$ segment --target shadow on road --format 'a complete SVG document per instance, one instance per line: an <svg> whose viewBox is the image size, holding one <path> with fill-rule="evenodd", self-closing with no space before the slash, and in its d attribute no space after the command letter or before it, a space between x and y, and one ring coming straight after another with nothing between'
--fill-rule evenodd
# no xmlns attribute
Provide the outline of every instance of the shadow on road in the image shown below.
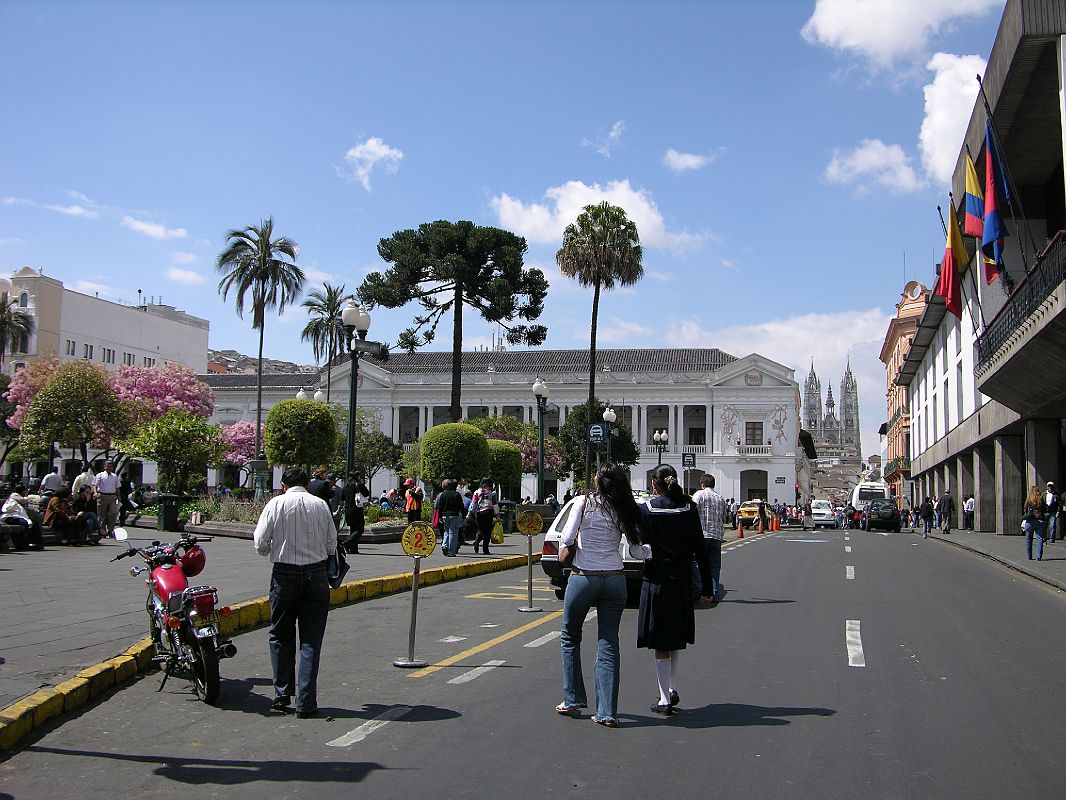
<svg viewBox="0 0 1066 800"><path fill-rule="evenodd" d="M27 751L88 758L100 758L126 762L159 765L152 771L155 775L188 784L199 785L235 785L258 782L298 783L312 783L355 782L363 780L372 770L385 769L381 764L370 762L295 761L257 761L199 758L164 757L44 747L35 745L25 749Z"/></svg>
<svg viewBox="0 0 1066 800"><path fill-rule="evenodd" d="M790 707L767 707L743 704L710 704L700 708L685 709L671 718L620 714L620 718L624 720L626 727L662 726L667 725L693 729L723 727L778 726L792 724L787 717L808 716L818 716L827 717L836 714L835 710L824 708Z"/></svg>
<svg viewBox="0 0 1066 800"><path fill-rule="evenodd" d="M785 604L797 602L795 600L785 599L752 598L748 599L721 600L722 603L743 604Z"/></svg>

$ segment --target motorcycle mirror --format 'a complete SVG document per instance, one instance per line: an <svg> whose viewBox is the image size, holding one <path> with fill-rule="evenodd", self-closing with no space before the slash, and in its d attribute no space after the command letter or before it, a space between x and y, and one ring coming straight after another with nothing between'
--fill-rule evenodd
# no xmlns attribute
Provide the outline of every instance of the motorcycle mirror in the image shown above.
<svg viewBox="0 0 1066 800"><path fill-rule="evenodd" d="M114 538L118 541L127 541L129 538L128 532L122 527L118 527L114 529Z"/></svg>

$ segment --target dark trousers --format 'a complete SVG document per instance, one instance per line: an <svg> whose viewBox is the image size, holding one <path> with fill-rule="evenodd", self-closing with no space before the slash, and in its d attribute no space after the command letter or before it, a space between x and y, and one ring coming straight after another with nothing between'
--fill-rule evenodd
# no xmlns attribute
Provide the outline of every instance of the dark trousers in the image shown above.
<svg viewBox="0 0 1066 800"><path fill-rule="evenodd" d="M326 626L330 597L325 561L302 566L279 563L273 565L269 598L271 614L269 642L276 697L289 697L296 695L296 711L313 711L317 709L317 680L322 642ZM296 645L297 627L299 634L300 653L298 679L296 671Z"/></svg>
<svg viewBox="0 0 1066 800"><path fill-rule="evenodd" d="M483 550L486 555L490 553L488 549L491 538L491 534L495 521L495 514L490 510L488 511L481 511L476 514L476 520L478 529L474 543L474 553L478 552L478 548L479 544L483 544Z"/></svg>
<svg viewBox="0 0 1066 800"><path fill-rule="evenodd" d="M348 553L355 554L359 554L359 541L365 530L365 513L364 509L353 505L345 508L345 515L349 531L349 536L345 539L344 544L345 549Z"/></svg>
<svg viewBox="0 0 1066 800"><path fill-rule="evenodd" d="M701 591L703 596L718 598L720 591L720 580L722 561L722 541L711 538L703 538L707 557L707 571L700 570Z"/></svg>

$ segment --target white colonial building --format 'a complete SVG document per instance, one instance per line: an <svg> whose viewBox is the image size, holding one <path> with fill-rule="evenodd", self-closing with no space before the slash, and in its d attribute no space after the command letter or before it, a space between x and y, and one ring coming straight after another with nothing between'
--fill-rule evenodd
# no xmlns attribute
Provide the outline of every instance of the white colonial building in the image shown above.
<svg viewBox="0 0 1066 800"><path fill-rule="evenodd" d="M686 475L688 487L697 486L700 474L711 472L722 495L742 499L753 497L793 502L798 478L805 480L801 492L809 493L809 455L799 443L799 388L793 370L754 353L738 359L717 349L598 350L596 396L611 404L640 447L639 463L633 467L634 488L642 488L660 456L652 436L666 430L669 442L661 458L681 471L685 454L695 462ZM588 400L588 350L488 350L462 353L462 403L465 419L511 414L524 422L536 421L536 400L531 387L538 377L549 385L549 408L545 420L546 431L553 435L565 421L570 410ZM358 375L357 407L375 409L381 413L382 431L404 446L414 444L429 427L450 421L451 352L395 354L387 363L362 358ZM202 375L215 392L216 410L213 421L225 424L255 419L256 375ZM325 385L324 369L318 375L278 374L264 375L264 410L304 389L312 393ZM349 376L347 360L333 364L330 402L347 405ZM560 496L570 485L569 476L547 475L544 493ZM522 495L535 495L533 476L527 476Z"/></svg>

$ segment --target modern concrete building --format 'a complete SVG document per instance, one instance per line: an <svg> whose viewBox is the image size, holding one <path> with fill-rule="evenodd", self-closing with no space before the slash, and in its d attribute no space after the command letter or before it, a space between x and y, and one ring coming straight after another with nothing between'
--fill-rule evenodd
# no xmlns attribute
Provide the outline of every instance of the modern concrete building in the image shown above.
<svg viewBox="0 0 1066 800"><path fill-rule="evenodd" d="M957 501L971 493L976 497L975 526L978 530L1017 534L1026 487L1063 480L1063 419L1066 415L1066 242L1066 195L1064 175L1066 144L1066 2L1062 0L1008 0L983 80L1006 166L1013 179L1014 213L1006 215L1009 230L1004 261L1015 288L1008 295L1002 279L986 286L979 257L962 270L963 319L947 314L942 297L930 297L895 381L907 389L911 414L911 470L915 483L912 499L951 490ZM986 111L979 97L971 115L953 178L955 198L964 197L966 147L974 155L979 174L984 176ZM976 242L966 239L972 254Z"/></svg>
<svg viewBox="0 0 1066 800"><path fill-rule="evenodd" d="M719 490L725 497L794 501L798 476L805 481L800 490L809 495L810 467L799 434L799 389L793 370L754 353L738 358L716 349L630 350L597 350L597 396L613 405L619 420L629 426L640 449L640 461L633 469L634 486L642 489L659 456L653 437L656 431L666 431L669 441L662 459L682 471L684 455L692 458L695 466L687 472L688 487L697 486L700 474L713 473ZM537 419L532 383L539 377L550 386L546 431L553 434L565 422L570 409L587 401L588 350L487 350L462 353L462 403L465 418L510 415L528 423ZM394 355L386 364L366 358L359 363L357 406L379 410L384 433L408 448L430 427L450 420L451 352L420 352ZM211 374L200 377L215 390L216 411L212 421L226 424L255 418L255 375ZM312 393L325 382L325 369L317 375L264 375L264 409L293 396L302 388ZM347 406L349 374L347 360L333 364L331 401ZM546 475L545 493L560 496L570 484L568 476ZM522 488L523 496L536 494L529 475Z"/></svg>
<svg viewBox="0 0 1066 800"><path fill-rule="evenodd" d="M9 374L38 355L55 353L61 361L88 360L112 369L122 365L161 367L171 363L181 363L198 373L205 372L207 365L209 322L169 306L145 301L138 305L125 305L67 289L62 282L30 267L23 267L10 276L14 288L12 296L35 321L36 331L5 360L5 369Z"/></svg>
<svg viewBox="0 0 1066 800"><path fill-rule="evenodd" d="M880 360L885 364L887 384L886 396L887 404L884 430L886 450L883 471L884 480L892 487L899 509L909 505L911 494L910 466L911 452L910 427L911 423L909 399L907 389L896 381L930 294L929 289L917 281L909 281L905 287L900 300L896 306L896 314L890 321L880 353Z"/></svg>

